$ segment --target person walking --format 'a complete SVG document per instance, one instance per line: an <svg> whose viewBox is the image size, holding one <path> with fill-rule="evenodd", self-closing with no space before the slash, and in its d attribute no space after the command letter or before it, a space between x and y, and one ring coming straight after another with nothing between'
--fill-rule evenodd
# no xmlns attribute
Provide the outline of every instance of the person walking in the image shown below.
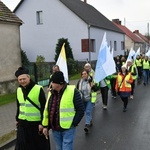
<svg viewBox="0 0 150 150"><path fill-rule="evenodd" d="M94 104L93 108L95 106L97 95L97 91L99 87L98 88L99 84L100 83L96 83L96 81L94 79L94 75L95 73L91 66L91 64L87 63L84 65L84 68L87 72L90 77L91 75L91 77L93 81L92 81L94 84L93 88L92 86L91 95L93 99L95 99L95 102L92 104ZM94 98L94 97L95 97L96 98Z"/></svg>
<svg viewBox="0 0 150 150"><path fill-rule="evenodd" d="M84 106L83 102L81 98L80 92L76 89L74 85L69 85L65 82L63 73L60 71L56 71L53 75L51 79L52 90L50 91L51 93L48 98L44 111L44 117L42 123L43 127L44 125L43 133L47 139L49 129L52 129L52 131L54 139L56 146L56 150L71 150L73 149L73 145L76 129L76 128L84 115Z"/></svg>
<svg viewBox="0 0 150 150"><path fill-rule="evenodd" d="M131 91L131 85L133 81L132 76L130 72L128 72L126 65L123 65L121 68L121 70L118 74L116 81L116 85L115 88L118 93L119 93L120 97L123 102L123 112L126 112L127 111L128 99L129 95L130 97Z"/></svg>
<svg viewBox="0 0 150 150"><path fill-rule="evenodd" d="M140 55L137 55L136 57L135 64L137 68L138 74L138 83L140 83L142 78L142 58L141 60Z"/></svg>
<svg viewBox="0 0 150 150"><path fill-rule="evenodd" d="M127 61L127 68L130 73L131 73L133 81L131 84L131 92L130 99L133 99L134 97L133 98L135 86L135 82L137 78L137 70L136 66L133 62L133 60L129 59Z"/></svg>
<svg viewBox="0 0 150 150"><path fill-rule="evenodd" d="M95 72L94 71L92 68L90 63L86 63L84 66L84 68L88 73L91 77L94 77Z"/></svg>
<svg viewBox="0 0 150 150"><path fill-rule="evenodd" d="M85 125L84 130L87 134L89 131L89 129L92 125L92 114L93 106L96 100L96 97L92 97L94 98L90 97L92 96L92 88L94 84L93 79L89 74L89 72L86 72L88 71L84 69L81 73L81 78L78 82L77 85L77 89L81 92L83 101L84 102L85 110Z"/></svg>
<svg viewBox="0 0 150 150"><path fill-rule="evenodd" d="M45 96L44 90L43 90L42 86L35 84L31 79L29 74L29 70L23 67L19 67L17 71L15 72L15 76L16 76L20 85L17 89L17 108L16 117L17 133L15 150L49 150L49 140L46 140L43 134L42 133L43 128L42 123L43 113L46 101Z"/></svg>
<svg viewBox="0 0 150 150"><path fill-rule="evenodd" d="M143 78L144 82L143 83L145 87L148 83L149 77L149 75L150 63L148 59L148 56L145 56L145 60L144 58L142 65L143 69Z"/></svg>
<svg viewBox="0 0 150 150"><path fill-rule="evenodd" d="M116 72L112 74L110 80L111 90L112 98L115 99L116 99L117 95L115 87L116 83L116 79L118 74L117 66L116 68Z"/></svg>
<svg viewBox="0 0 150 150"><path fill-rule="evenodd" d="M104 110L107 110L108 98L108 92L111 86L110 83L111 76L107 76L106 78L101 81L100 80L100 85L99 85L101 93L102 99L102 106Z"/></svg>
<svg viewBox="0 0 150 150"><path fill-rule="evenodd" d="M58 65L54 65L52 68L52 74L50 74L50 77L47 91L50 91L51 89L51 78L54 72L55 74L56 71L60 71L60 69Z"/></svg>

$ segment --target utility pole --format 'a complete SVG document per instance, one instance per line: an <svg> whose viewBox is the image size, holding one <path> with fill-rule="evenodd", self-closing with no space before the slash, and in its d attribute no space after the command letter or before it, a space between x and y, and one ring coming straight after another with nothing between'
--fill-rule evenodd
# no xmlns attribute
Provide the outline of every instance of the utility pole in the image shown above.
<svg viewBox="0 0 150 150"><path fill-rule="evenodd" d="M124 16L124 26L126 26L126 20Z"/></svg>
<svg viewBox="0 0 150 150"><path fill-rule="evenodd" d="M148 39L149 42L150 41L149 35L150 37L149 32L149 22L147 25L148 38ZM150 47L150 43L148 42L148 49L148 51Z"/></svg>

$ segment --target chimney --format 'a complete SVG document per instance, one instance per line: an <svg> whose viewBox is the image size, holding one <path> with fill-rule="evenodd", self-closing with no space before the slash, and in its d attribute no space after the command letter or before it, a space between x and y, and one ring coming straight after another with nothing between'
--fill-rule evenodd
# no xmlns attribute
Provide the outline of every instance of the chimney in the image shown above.
<svg viewBox="0 0 150 150"><path fill-rule="evenodd" d="M85 3L87 3L87 0L84 0Z"/></svg>
<svg viewBox="0 0 150 150"><path fill-rule="evenodd" d="M138 35L139 31L140 30L136 30L132 33L137 33Z"/></svg>
<svg viewBox="0 0 150 150"><path fill-rule="evenodd" d="M117 24L121 25L121 21L118 19L112 19L112 23L113 22Z"/></svg>

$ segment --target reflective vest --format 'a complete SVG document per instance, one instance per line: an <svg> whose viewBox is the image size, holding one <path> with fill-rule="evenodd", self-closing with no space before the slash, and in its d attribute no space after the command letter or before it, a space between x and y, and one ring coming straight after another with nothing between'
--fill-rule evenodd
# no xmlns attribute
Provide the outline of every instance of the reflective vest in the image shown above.
<svg viewBox="0 0 150 150"><path fill-rule="evenodd" d="M143 64L143 69L150 69L149 61L147 60L146 62L144 59Z"/></svg>
<svg viewBox="0 0 150 150"><path fill-rule="evenodd" d="M20 107L19 108L19 114L18 118L22 120L33 121L41 121L41 115L40 110L31 104L27 99L25 101L24 96L22 90L20 87L18 87L17 92L17 98L19 102ZM31 90L28 95L28 98L32 101L40 108L39 95L41 87L42 86L36 85L34 85L34 86Z"/></svg>
<svg viewBox="0 0 150 150"><path fill-rule="evenodd" d="M111 85L110 84L110 80L105 78L104 80L109 89L110 89ZM100 81L99 83L99 88L100 86Z"/></svg>
<svg viewBox="0 0 150 150"><path fill-rule="evenodd" d="M110 90L111 85L110 84L110 80L106 79L104 79L104 80Z"/></svg>
<svg viewBox="0 0 150 150"><path fill-rule="evenodd" d="M117 73L115 73L111 75L111 78L117 78Z"/></svg>
<svg viewBox="0 0 150 150"><path fill-rule="evenodd" d="M132 65L131 68L131 73L134 73L134 69L136 69L137 69L135 65ZM132 75L133 80L136 80L137 76L138 75ZM136 71L137 71L138 70L136 70Z"/></svg>
<svg viewBox="0 0 150 150"><path fill-rule="evenodd" d="M95 103L97 98L97 92L91 92L91 103Z"/></svg>
<svg viewBox="0 0 150 150"><path fill-rule="evenodd" d="M93 77L94 75L94 71L93 70L89 72L89 75Z"/></svg>
<svg viewBox="0 0 150 150"><path fill-rule="evenodd" d="M97 92L91 91L91 103L95 103L97 98ZM94 79L94 83L97 87L98 86L98 82L97 84L95 80Z"/></svg>
<svg viewBox="0 0 150 150"><path fill-rule="evenodd" d="M73 101L75 86L73 85L67 85L67 86L64 92L60 101L59 112L60 120L59 124L60 123L61 128L65 129L69 129L72 124L73 119L75 115L75 110ZM48 112L49 114L48 105L50 99L48 100L47 100L44 111L43 119L42 124L44 126L48 126L49 121Z"/></svg>
<svg viewBox="0 0 150 150"><path fill-rule="evenodd" d="M119 88L120 86L119 91L131 91L131 84L126 82L126 79L128 81L130 79L131 75L129 72L128 75L127 74L122 84L122 77L119 73L118 75L118 79L117 77L118 81L117 79L118 85Z"/></svg>
<svg viewBox="0 0 150 150"><path fill-rule="evenodd" d="M142 62L140 58L139 60L137 59L136 58L135 63L137 67L141 67L142 66Z"/></svg>

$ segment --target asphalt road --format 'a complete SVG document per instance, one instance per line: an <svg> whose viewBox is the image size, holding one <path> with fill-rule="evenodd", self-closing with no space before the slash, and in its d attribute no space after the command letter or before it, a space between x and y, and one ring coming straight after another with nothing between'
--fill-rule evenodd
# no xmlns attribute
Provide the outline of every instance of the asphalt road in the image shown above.
<svg viewBox="0 0 150 150"><path fill-rule="evenodd" d="M141 85L136 86L135 92L134 99L129 101L128 107L128 111L127 112L123 112L123 105L121 100L119 97L115 100L111 98L111 94L109 93L108 109L103 111L102 107L101 98L98 94L98 98L93 111L93 125L90 130L90 134L85 134L83 129L84 127L84 117L83 119L77 128L77 130L74 145L74 150L150 150L150 141L149 143L150 135L150 85L144 87L141 83ZM51 138L51 150L54 150L54 143L53 139L52 134L50 134Z"/></svg>

